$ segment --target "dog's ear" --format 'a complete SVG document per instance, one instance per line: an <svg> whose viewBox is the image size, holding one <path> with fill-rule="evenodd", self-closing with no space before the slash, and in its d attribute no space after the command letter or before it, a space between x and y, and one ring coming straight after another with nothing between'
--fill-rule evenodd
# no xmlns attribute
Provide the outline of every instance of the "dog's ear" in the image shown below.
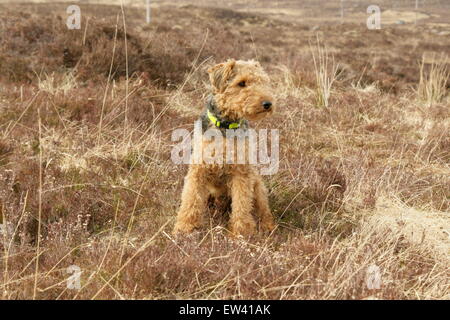
<svg viewBox="0 0 450 320"><path fill-rule="evenodd" d="M225 63L221 63L210 68L208 71L211 83L217 92L222 92L225 90L228 80L232 77L233 71L234 66L235 68L236 61L232 59L228 59Z"/></svg>

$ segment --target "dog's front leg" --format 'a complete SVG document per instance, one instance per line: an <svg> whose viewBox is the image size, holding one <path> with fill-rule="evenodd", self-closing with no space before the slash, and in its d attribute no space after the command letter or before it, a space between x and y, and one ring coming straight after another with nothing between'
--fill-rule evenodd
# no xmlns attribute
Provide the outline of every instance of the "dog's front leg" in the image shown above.
<svg viewBox="0 0 450 320"><path fill-rule="evenodd" d="M202 224L203 220L203 215L206 208L209 192L205 186L206 184L205 173L201 166L191 166L187 175L185 178L185 182L182 193L181 205L177 217L174 229L174 233L188 233Z"/></svg>
<svg viewBox="0 0 450 320"><path fill-rule="evenodd" d="M230 226L231 232L235 235L250 236L254 234L256 230L256 224L252 214L253 205L254 201L252 183L249 174L247 173L237 171L232 174L230 187L232 202L232 211L230 219Z"/></svg>
<svg viewBox="0 0 450 320"><path fill-rule="evenodd" d="M262 179L260 175L255 175L255 182L254 191L255 198L256 214L260 219L259 225L261 230L265 232L268 231L272 231L276 226L273 216L270 210L268 199L268 195L267 190Z"/></svg>

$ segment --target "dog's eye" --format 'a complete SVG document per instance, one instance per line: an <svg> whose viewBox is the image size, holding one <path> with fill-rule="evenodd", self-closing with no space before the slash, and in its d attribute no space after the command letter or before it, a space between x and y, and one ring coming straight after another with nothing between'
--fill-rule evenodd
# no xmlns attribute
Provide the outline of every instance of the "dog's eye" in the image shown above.
<svg viewBox="0 0 450 320"><path fill-rule="evenodd" d="M246 82L244 81L242 81L237 84L241 87L245 87L246 86Z"/></svg>

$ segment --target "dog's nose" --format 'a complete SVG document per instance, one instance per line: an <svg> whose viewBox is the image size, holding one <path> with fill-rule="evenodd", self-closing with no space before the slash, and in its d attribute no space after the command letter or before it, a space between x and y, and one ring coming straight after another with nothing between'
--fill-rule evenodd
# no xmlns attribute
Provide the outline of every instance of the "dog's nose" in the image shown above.
<svg viewBox="0 0 450 320"><path fill-rule="evenodd" d="M272 104L272 102L268 101L263 101L262 106L263 104L264 109L265 109L267 110L271 108Z"/></svg>

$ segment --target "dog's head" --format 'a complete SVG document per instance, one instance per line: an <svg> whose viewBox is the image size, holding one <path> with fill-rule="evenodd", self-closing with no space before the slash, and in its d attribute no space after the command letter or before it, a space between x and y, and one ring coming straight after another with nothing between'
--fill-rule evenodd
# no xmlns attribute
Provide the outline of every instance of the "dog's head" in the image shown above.
<svg viewBox="0 0 450 320"><path fill-rule="evenodd" d="M208 70L211 83L213 87L213 91L217 105L220 110L222 115L232 119L241 119L258 120L270 115L274 112L274 101L270 84L270 79L259 63L253 60L247 61L241 61L229 60L213 67Z"/></svg>

